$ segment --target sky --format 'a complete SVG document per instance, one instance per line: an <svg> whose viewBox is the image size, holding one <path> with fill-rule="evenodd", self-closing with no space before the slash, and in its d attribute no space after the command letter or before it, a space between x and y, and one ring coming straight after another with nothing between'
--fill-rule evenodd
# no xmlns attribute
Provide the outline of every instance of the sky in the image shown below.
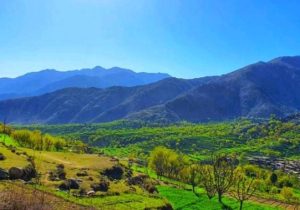
<svg viewBox="0 0 300 210"><path fill-rule="evenodd" d="M131 69L138 72L165 72L177 77L186 78L192 78L211 75L220 75L258 61L267 61L278 56L289 55L300 55L300 0L294 0L128 0L0 0L0 77L14 77L29 72L47 69L69 70L94 67L98 65L107 68L117 66Z"/></svg>

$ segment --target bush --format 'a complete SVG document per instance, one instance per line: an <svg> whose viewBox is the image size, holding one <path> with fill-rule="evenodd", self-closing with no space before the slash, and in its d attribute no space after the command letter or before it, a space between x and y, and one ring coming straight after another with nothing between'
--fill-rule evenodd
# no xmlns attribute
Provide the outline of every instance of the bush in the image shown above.
<svg viewBox="0 0 300 210"><path fill-rule="evenodd" d="M91 187L95 192L99 191L103 192L107 192L109 188L109 182L102 180L104 181L102 181L99 183L97 183L91 184Z"/></svg>
<svg viewBox="0 0 300 210"><path fill-rule="evenodd" d="M9 170L9 177L11 180L22 179L22 178L24 174L23 170L20 168L15 167L11 167Z"/></svg>
<svg viewBox="0 0 300 210"><path fill-rule="evenodd" d="M9 175L7 171L3 169L0 168L0 180L5 180L9 179Z"/></svg>
<svg viewBox="0 0 300 210"><path fill-rule="evenodd" d="M88 175L87 171L81 171L76 174L79 178L80 177L88 176Z"/></svg>
<svg viewBox="0 0 300 210"><path fill-rule="evenodd" d="M0 154L0 161L2 161L6 159L6 158L1 152Z"/></svg>
<svg viewBox="0 0 300 210"><path fill-rule="evenodd" d="M31 165L29 165L24 168L22 169L23 168L12 167L10 168L8 174L9 172L9 178L12 180L20 179L25 181L29 181L33 178L36 178L37 174L37 172L35 168Z"/></svg>
<svg viewBox="0 0 300 210"><path fill-rule="evenodd" d="M114 166L111 168L105 169L101 174L107 177L111 180L121 180L123 176L124 172L123 168L120 166Z"/></svg>
<svg viewBox="0 0 300 210"><path fill-rule="evenodd" d="M293 199L294 195L293 190L291 188L285 187L281 190L280 194L285 201L289 202Z"/></svg>
<svg viewBox="0 0 300 210"><path fill-rule="evenodd" d="M56 170L52 171L49 172L48 180L49 179L51 181L65 180L66 178L66 172L64 170L64 166L63 164L59 164L56 166Z"/></svg>
<svg viewBox="0 0 300 210"><path fill-rule="evenodd" d="M66 191L70 190L71 189L79 189L80 186L79 185L77 181L73 179L69 179L60 184L58 188L61 190Z"/></svg>

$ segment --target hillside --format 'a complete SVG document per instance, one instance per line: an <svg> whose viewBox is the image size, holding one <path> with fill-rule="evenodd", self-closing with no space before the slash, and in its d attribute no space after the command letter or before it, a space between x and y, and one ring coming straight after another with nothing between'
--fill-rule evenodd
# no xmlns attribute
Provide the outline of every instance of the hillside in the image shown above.
<svg viewBox="0 0 300 210"><path fill-rule="evenodd" d="M15 78L0 78L0 100L23 97L26 96L33 96L42 94L65 88L74 87L86 88L91 87L104 88L114 86L128 86L126 87L148 84L169 77L169 74L155 73L137 73L131 70L117 67L107 69L97 66L91 69L85 69L68 71L62 72L50 69L26 74Z"/></svg>
<svg viewBox="0 0 300 210"><path fill-rule="evenodd" d="M104 122L116 120L121 118L125 118L128 114L154 106L163 104L179 95L184 93L200 84L210 81L213 78L205 78L193 80L187 80L172 78L168 78L158 82L143 86L129 87L113 87L105 89L90 88L86 89L72 88L60 90L52 93L46 94L41 96L10 100L0 102L0 115L7 119L9 122L30 124L35 123L64 123L87 122Z"/></svg>
<svg viewBox="0 0 300 210"><path fill-rule="evenodd" d="M253 118L267 118L271 115L284 116L298 112L300 108L300 61L299 57L281 57L268 62L259 62L245 67L228 74L217 77L207 77L190 80L168 78L151 84L133 87L115 87L103 89L90 88L86 89L65 89L41 96L0 102L0 116L12 123L68 123L107 122L122 119L135 119L153 122L173 122L180 121L199 122L231 120L242 117Z"/></svg>

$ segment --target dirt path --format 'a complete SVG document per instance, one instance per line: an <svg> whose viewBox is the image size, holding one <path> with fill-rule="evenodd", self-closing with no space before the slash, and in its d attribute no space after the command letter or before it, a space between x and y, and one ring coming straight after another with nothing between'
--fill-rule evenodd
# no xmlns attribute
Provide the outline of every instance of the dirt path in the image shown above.
<svg viewBox="0 0 300 210"><path fill-rule="evenodd" d="M278 207L286 210L300 210L300 208L299 207L295 205L289 204L275 200L263 198L255 197L257 196L252 196L249 200L257 203L264 204L274 207Z"/></svg>

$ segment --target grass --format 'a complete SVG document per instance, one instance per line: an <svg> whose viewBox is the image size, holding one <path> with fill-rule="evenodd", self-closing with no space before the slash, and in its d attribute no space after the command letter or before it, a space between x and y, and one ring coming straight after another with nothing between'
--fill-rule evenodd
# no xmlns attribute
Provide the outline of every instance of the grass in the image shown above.
<svg viewBox="0 0 300 210"><path fill-rule="evenodd" d="M4 146L0 145L0 153L2 153L5 157L6 159L2 161L0 161L0 167L7 170L13 166L18 167L23 167L27 165L28 163L25 156L21 155L17 155L17 154L12 152Z"/></svg>
<svg viewBox="0 0 300 210"><path fill-rule="evenodd" d="M0 134L0 142L1 142L8 146L12 146L16 147L20 145L14 140L14 139L9 136L2 134Z"/></svg>
<svg viewBox="0 0 300 210"><path fill-rule="evenodd" d="M79 204L87 206L92 206L98 208L110 210L116 209L117 210L121 210L144 209L146 208L151 209L156 209L165 205L165 201L159 197L152 197L148 195L144 194L137 194L129 193L127 194L123 193L117 196L102 196L90 198L78 198L70 196L69 197L67 193L58 191L54 194L65 199L66 200Z"/></svg>
<svg viewBox="0 0 300 210"><path fill-rule="evenodd" d="M47 175L49 171L55 169L57 164L64 164L67 175L67 178L78 178L75 174L83 169L88 172L89 176L87 177L80 177L83 181L81 187L91 191L90 184L98 182L100 178L100 170L111 167L116 163L111 161L110 157L100 156L93 154L79 154L68 152L58 152L36 151L30 149L18 147L15 154L1 144L0 145L0 152L6 156L5 160L0 162L0 167L8 170L11 166L22 167L28 165L27 157L23 153L24 151L28 155L35 157L35 163L38 170L42 175L41 182L42 180L42 185L37 187L38 189L56 196L63 200L78 204L79 205L90 206L101 209L114 209L118 210L135 209L146 209L144 208L154 209L165 205L165 200L158 196L154 196L144 192L140 187L134 186L134 190L127 185L124 180L113 182L110 183L108 194L102 193L96 195L98 196L90 198L88 197L81 198L73 196L65 192L55 190L62 181L54 181L52 182L47 179ZM94 181L90 181L88 177L93 177ZM17 151L20 155L16 155ZM1 189L1 182L0 184L0 191Z"/></svg>
<svg viewBox="0 0 300 210"><path fill-rule="evenodd" d="M3 204L1 199L0 200L0 206L1 210L5 205L5 209L31 209L34 205L36 209L52 209L61 210L68 209L79 210L83 210L82 206L66 200L54 195L34 188L28 185L25 185L19 182L0 182L0 197L5 200ZM7 207L8 203L13 204Z"/></svg>
<svg viewBox="0 0 300 210"><path fill-rule="evenodd" d="M201 193L199 197L198 197L191 191L184 190L170 187L166 186L158 186L158 188L160 195L166 198L172 205L174 209L181 210L218 210L222 209L222 207L220 203L219 204L216 198L214 198L211 200L208 199L206 195ZM278 210L278 208L263 205L250 202L246 202L243 209L248 210ZM238 209L239 206L237 202L233 199L224 197L223 202L229 206L233 209Z"/></svg>

